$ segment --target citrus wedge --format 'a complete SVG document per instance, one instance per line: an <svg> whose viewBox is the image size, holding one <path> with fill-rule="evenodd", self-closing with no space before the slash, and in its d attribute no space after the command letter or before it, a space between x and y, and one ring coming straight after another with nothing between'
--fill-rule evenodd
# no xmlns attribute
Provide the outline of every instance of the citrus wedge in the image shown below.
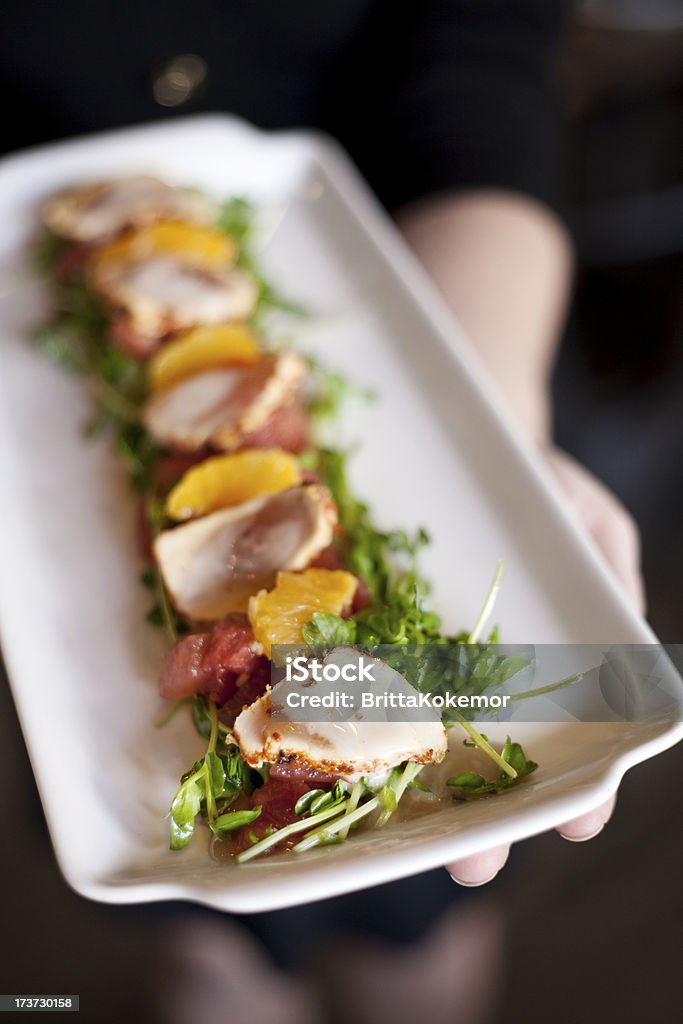
<svg viewBox="0 0 683 1024"><path fill-rule="evenodd" d="M166 515L175 520L185 520L243 503L258 496L276 493L301 483L301 471L298 461L293 455L279 449L250 449L234 453L210 457L186 472L169 494L166 503Z"/></svg>
<svg viewBox="0 0 683 1024"><path fill-rule="evenodd" d="M257 339L243 324L227 324L226 325L200 326L185 332L161 347L148 363L148 379L151 392L158 393L198 373L237 364L250 364L258 361L262 355Z"/></svg>
<svg viewBox="0 0 683 1024"><path fill-rule="evenodd" d="M210 268L231 265L236 259L238 246L232 237L216 229L182 222L163 220L129 231L119 238L94 250L90 260L91 265L95 270L111 262L140 262L154 256L167 255L176 257L195 266Z"/></svg>
<svg viewBox="0 0 683 1024"><path fill-rule="evenodd" d="M284 571L277 574L276 586L270 591L262 590L250 599L248 613L255 638L270 658L273 644L297 644L302 642L301 629L319 612L340 615L351 606L359 582L354 575L345 571L311 568L298 573Z"/></svg>

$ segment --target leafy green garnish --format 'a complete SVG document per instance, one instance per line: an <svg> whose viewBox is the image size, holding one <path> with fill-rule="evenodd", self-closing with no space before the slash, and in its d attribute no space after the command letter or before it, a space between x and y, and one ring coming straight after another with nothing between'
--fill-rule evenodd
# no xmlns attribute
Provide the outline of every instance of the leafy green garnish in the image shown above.
<svg viewBox="0 0 683 1024"><path fill-rule="evenodd" d="M498 558L494 575L487 594L479 614L475 623L467 637L466 642L469 645L475 644L480 640L492 611L500 588L504 569L504 561Z"/></svg>
<svg viewBox="0 0 683 1024"><path fill-rule="evenodd" d="M297 801L294 808L295 813L297 816L301 816L309 812L311 807L312 802L322 795L326 791L319 789L311 789L300 797Z"/></svg>
<svg viewBox="0 0 683 1024"><path fill-rule="evenodd" d="M234 800L240 794L250 795L254 788L252 777L252 771L249 766L242 758L237 745L231 744L227 748L227 752L222 758L225 773L224 798L232 794Z"/></svg>
<svg viewBox="0 0 683 1024"><path fill-rule="evenodd" d="M48 325L38 327L33 331L32 339L37 348L52 362L62 369L72 373L86 373L86 361L78 337L65 329Z"/></svg>
<svg viewBox="0 0 683 1024"><path fill-rule="evenodd" d="M170 849L175 850L182 849L188 844L194 833L196 817L199 813L205 790L206 780L203 764L202 768L196 773L190 776L181 786L174 798L171 807Z"/></svg>
<svg viewBox="0 0 683 1024"><path fill-rule="evenodd" d="M397 808L398 804L408 787L415 782L417 776L424 766L413 761L409 761L399 768L394 768L379 795L381 812L375 827L382 827Z"/></svg>
<svg viewBox="0 0 683 1024"><path fill-rule="evenodd" d="M234 197L222 203L216 227L232 237L237 243L241 249L248 243L253 219L253 210L250 203L244 197Z"/></svg>
<svg viewBox="0 0 683 1024"><path fill-rule="evenodd" d="M252 790L249 768L243 761L236 746L230 744L222 755L217 754L220 731L216 705L206 700L206 712L210 727L208 748L204 758L194 764L181 778L181 784L171 804L170 847L174 850L181 849L189 843L195 831L196 818L200 813L205 815L210 827L219 836L255 819L260 810L225 813L241 793L249 795ZM252 816L236 825L237 814Z"/></svg>
<svg viewBox="0 0 683 1024"><path fill-rule="evenodd" d="M151 582L143 584L153 591L156 600L146 613L146 618L149 623L163 629L171 643L175 642L179 637L188 631L187 625L180 619L172 605L160 573L156 567L150 567L145 575L145 579Z"/></svg>
<svg viewBox="0 0 683 1024"><path fill-rule="evenodd" d="M412 779L408 784L408 788L416 790L433 795L434 795L433 790L423 782L416 779Z"/></svg>
<svg viewBox="0 0 683 1024"><path fill-rule="evenodd" d="M227 833L234 831L245 825L250 824L259 817L262 811L262 806L257 806L256 808L230 812L220 815L209 825L216 836L221 837Z"/></svg>
<svg viewBox="0 0 683 1024"><path fill-rule="evenodd" d="M256 309L250 319L251 326L259 333L263 330L264 316L274 310L302 318L309 315L305 306L282 295L269 280L265 278L252 262L245 256L240 262L241 266L248 270L258 289L258 299Z"/></svg>
<svg viewBox="0 0 683 1024"><path fill-rule="evenodd" d="M458 638L430 642L422 646L398 648L394 647L375 649L375 653L403 676L412 685L421 692L446 699L450 695L478 696L498 690L508 681L528 666L528 658L507 654L488 644L469 644ZM447 728L475 717L476 712L474 707L456 713L454 709L443 706L442 719Z"/></svg>
<svg viewBox="0 0 683 1024"><path fill-rule="evenodd" d="M527 760L521 745L507 737L500 755L501 759L514 770L514 776L502 770L494 780L488 781L480 774L472 771L466 771L448 779L446 784L453 790L452 797L457 802L477 799L487 796L500 793L519 782L523 778L535 771L538 766L535 762Z"/></svg>
<svg viewBox="0 0 683 1024"><path fill-rule="evenodd" d="M302 629L303 638L315 651L347 645L367 648L405 677L419 691L442 697L452 694L480 695L485 691L498 688L528 664L527 659L503 654L491 645L498 640L497 629L492 632L487 643L478 642L489 619L500 585L504 565L500 559L473 630L453 636L442 633L440 617L423 603L429 588L417 568L418 551L429 541L423 529L413 539L402 531L382 532L373 525L367 506L352 495L346 473L346 454L332 449L322 449L317 452L315 467L331 491L337 505L343 537L340 553L344 565L363 578L370 594L372 604L349 619L330 614L316 614ZM461 724L476 743L497 765L504 775L514 777L515 772L466 719L474 717L474 709L464 715L451 711L445 706L442 719L447 726ZM392 798L388 789L383 798L385 818Z"/></svg>
<svg viewBox="0 0 683 1024"><path fill-rule="evenodd" d="M118 453L122 458L128 470L133 488L143 494L150 494L154 486L154 472L158 458L162 455L162 451L138 423L126 427L122 425L116 432L115 442ZM151 510L148 505L148 518L151 518Z"/></svg>
<svg viewBox="0 0 683 1024"><path fill-rule="evenodd" d="M402 604L412 601L416 591L427 593L427 582L418 576L416 570L416 554L429 541L426 532L420 528L413 538L404 531L380 531L373 524L368 506L354 497L348 483L346 467L348 454L334 449L318 449L315 468L330 490L337 506L339 519L343 532L339 555L347 569L361 576L367 587L374 605L384 606L392 599Z"/></svg>
<svg viewBox="0 0 683 1024"><path fill-rule="evenodd" d="M53 270L59 257L68 243L65 242L49 230L45 229L36 247L35 254L36 263L39 269L47 273Z"/></svg>
<svg viewBox="0 0 683 1024"><path fill-rule="evenodd" d="M147 521L152 538L166 525L163 504L155 494L155 474L157 463L163 452L144 430L140 419L142 406L147 396L147 380L144 365L128 356L110 342L108 331L108 319L103 309L82 280L55 285L55 320L51 325L38 328L33 335L34 343L54 362L62 368L84 376L93 401L93 414L85 432L91 438L108 432L128 472L131 487L143 497ZM164 629L171 641L187 629L172 606L158 572L150 571L149 583L155 594L155 603L146 615L149 622Z"/></svg>
<svg viewBox="0 0 683 1024"><path fill-rule="evenodd" d="M198 734L204 738L209 739L211 734L212 726L212 716L209 710L209 701L204 695L197 695L192 698L191 713L193 723Z"/></svg>
<svg viewBox="0 0 683 1024"><path fill-rule="evenodd" d="M144 492L150 487L153 470L159 451L145 434L140 424L140 411L147 394L147 380L143 364L129 357L111 343L108 333L109 322L104 310L81 280L59 285L55 289L55 321L50 325L38 328L33 334L34 343L54 362L60 367L85 376L93 401L95 411L86 432L91 436L111 430L117 448L126 462L135 488Z"/></svg>
<svg viewBox="0 0 683 1024"><path fill-rule="evenodd" d="M375 794L369 789L364 779L359 780L350 790L338 781L330 792L314 790L303 795L294 807L299 819L264 837L249 849L238 854L237 861L242 863L261 855L284 840L302 832L306 835L292 849L299 853L317 846L343 842L347 837L350 830L373 812L379 812L375 824L376 828L382 827L394 812L406 790L413 782L423 766L412 762L406 762L391 772L386 784Z"/></svg>
<svg viewBox="0 0 683 1024"><path fill-rule="evenodd" d="M311 621L302 628L302 635L305 642L312 647L319 647L330 649L340 646L354 645L356 638L356 622L352 619L346 619L331 613L315 613Z"/></svg>
<svg viewBox="0 0 683 1024"><path fill-rule="evenodd" d="M346 402L353 398L369 401L374 398L374 394L370 389L358 387L341 374L324 367L316 357L309 355L307 359L309 371L308 379L312 389L312 396L305 407L316 425L320 426L326 422L338 418Z"/></svg>
<svg viewBox="0 0 683 1024"><path fill-rule="evenodd" d="M284 297L261 272L252 253L254 216L254 209L247 199L239 197L227 201L222 204L217 224L218 229L224 231L235 239L239 246L237 265L248 273L258 288L258 297L256 309L251 318L251 324L257 331L261 328L264 315L275 309L298 316L306 316L307 312L303 306Z"/></svg>
<svg viewBox="0 0 683 1024"><path fill-rule="evenodd" d="M260 855L294 834L308 831L321 822L343 814L345 799L332 803L327 804L324 808L313 815L304 816L284 827L274 831L257 842L253 846L237 855L236 859L238 863L243 863Z"/></svg>
<svg viewBox="0 0 683 1024"><path fill-rule="evenodd" d="M398 804L396 793L390 781L382 787L378 795L380 814L376 823L376 827L383 827L384 825L397 808Z"/></svg>

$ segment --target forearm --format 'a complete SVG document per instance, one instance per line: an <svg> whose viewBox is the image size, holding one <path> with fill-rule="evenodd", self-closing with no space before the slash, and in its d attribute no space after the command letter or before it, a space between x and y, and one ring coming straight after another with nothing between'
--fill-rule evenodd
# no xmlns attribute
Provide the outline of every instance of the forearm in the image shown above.
<svg viewBox="0 0 683 1024"><path fill-rule="evenodd" d="M550 379L558 338L564 320L571 278L572 252L568 234L557 218L538 202L507 192L471 192L453 196L442 196L415 204L399 213L397 223L508 400L509 407L526 432L539 443L548 440L551 432Z"/></svg>

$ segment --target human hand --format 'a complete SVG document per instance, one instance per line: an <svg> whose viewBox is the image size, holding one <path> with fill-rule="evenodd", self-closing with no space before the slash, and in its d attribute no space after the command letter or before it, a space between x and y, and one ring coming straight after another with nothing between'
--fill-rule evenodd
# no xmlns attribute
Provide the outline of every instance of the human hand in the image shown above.
<svg viewBox="0 0 683 1024"><path fill-rule="evenodd" d="M595 542L623 588L625 593L639 613L644 613L645 607L644 587L640 567L640 545L638 529L631 515L615 495L595 476L567 453L556 447L549 447L542 450L552 472L564 493L569 510Z"/></svg>
<svg viewBox="0 0 683 1024"><path fill-rule="evenodd" d="M631 516L617 498L591 473L565 452L553 447L544 450L544 455L568 502L568 506L579 522L594 540L637 610L642 613L644 609L644 590L639 565L640 548L637 528ZM447 869L455 881L467 887L483 885L495 877L508 859L510 845L497 847L447 865ZM576 842L588 840L600 833L611 816L616 800L616 793L608 801L589 813L557 827L558 833L567 840Z"/></svg>
<svg viewBox="0 0 683 1024"><path fill-rule="evenodd" d="M477 887L492 881L507 861L511 849L508 843L446 865L446 869L456 883L466 887ZM612 815L616 801L616 793L610 799L595 809L571 821L557 826L556 830L564 839L574 842L582 842L593 838L601 832Z"/></svg>

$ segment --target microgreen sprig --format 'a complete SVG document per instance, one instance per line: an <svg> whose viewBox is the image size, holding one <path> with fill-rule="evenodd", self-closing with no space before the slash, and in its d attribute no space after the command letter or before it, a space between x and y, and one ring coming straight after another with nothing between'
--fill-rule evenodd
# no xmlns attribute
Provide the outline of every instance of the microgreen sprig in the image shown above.
<svg viewBox="0 0 683 1024"><path fill-rule="evenodd" d="M254 820L262 812L260 807L226 814L227 809L242 792L249 792L248 773L236 747L230 746L221 757L217 752L220 730L216 706L210 701L205 701L210 727L207 751L203 759L195 763L185 775L171 805L170 845L173 850L181 849L188 844L195 831L196 817L204 810L209 826L215 834L220 836Z"/></svg>
<svg viewBox="0 0 683 1024"><path fill-rule="evenodd" d="M457 802L481 798L488 795L497 794L504 791L520 779L532 773L538 767L536 763L526 758L522 746L518 743L513 743L508 735L500 756L502 764L515 773L511 774L509 770L502 770L495 780L487 781L481 774L471 771L467 771L448 779L446 784L451 788L453 799Z"/></svg>

